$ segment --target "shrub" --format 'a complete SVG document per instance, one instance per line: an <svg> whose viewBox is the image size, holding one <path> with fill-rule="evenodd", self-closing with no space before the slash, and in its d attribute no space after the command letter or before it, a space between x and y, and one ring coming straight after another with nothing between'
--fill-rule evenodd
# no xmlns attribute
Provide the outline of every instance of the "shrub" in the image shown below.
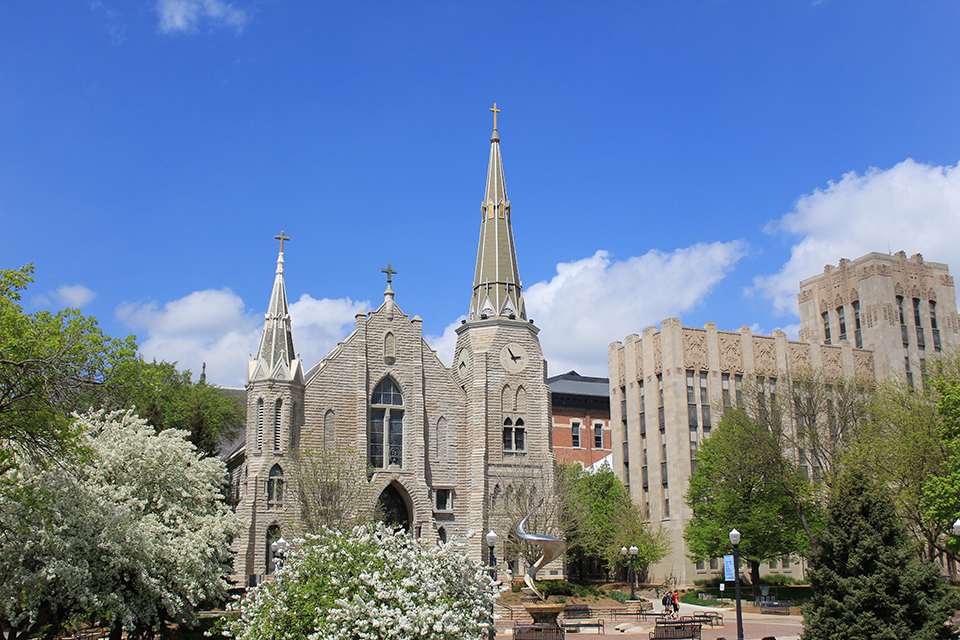
<svg viewBox="0 0 960 640"><path fill-rule="evenodd" d="M610 598L622 604L626 603L629 597L628 595L622 592L618 591L613 591L613 590L608 593L608 595Z"/></svg>
<svg viewBox="0 0 960 640"><path fill-rule="evenodd" d="M372 640L450 640L486 638L494 593L489 576L483 565L468 559L457 541L435 546L423 545L403 531L394 532L381 524L375 528L362 526L346 533L325 529L318 535L311 535L291 552L276 578L252 590L233 608L241 614L236 621L224 621L225 630L240 640L278 640L292 638L311 640L351 640L357 638Z"/></svg>

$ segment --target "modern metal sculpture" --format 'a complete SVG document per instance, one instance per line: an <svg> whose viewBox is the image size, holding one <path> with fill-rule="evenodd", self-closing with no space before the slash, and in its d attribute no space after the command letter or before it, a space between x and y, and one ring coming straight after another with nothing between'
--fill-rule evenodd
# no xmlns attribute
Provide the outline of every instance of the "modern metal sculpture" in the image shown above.
<svg viewBox="0 0 960 640"><path fill-rule="evenodd" d="M564 553L566 549L566 543L562 540L547 535L527 533L524 529L527 520L542 506L542 502L523 518L517 527L516 532L521 539L537 544L542 549L542 555L527 571L524 577L524 583L543 601L547 600L536 587L534 582L538 571Z"/></svg>

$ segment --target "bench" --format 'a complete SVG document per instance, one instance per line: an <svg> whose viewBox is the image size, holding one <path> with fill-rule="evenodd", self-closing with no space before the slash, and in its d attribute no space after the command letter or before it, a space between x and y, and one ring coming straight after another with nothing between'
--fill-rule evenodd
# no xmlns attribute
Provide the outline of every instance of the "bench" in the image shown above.
<svg viewBox="0 0 960 640"><path fill-rule="evenodd" d="M701 611L693 613L693 621L703 624L708 624L712 627L720 626L724 626L722 613L711 611Z"/></svg>
<svg viewBox="0 0 960 640"><path fill-rule="evenodd" d="M513 634L514 640L563 640L564 636L564 630L559 627L547 627L540 625L526 625L516 624L513 628Z"/></svg>
<svg viewBox="0 0 960 640"><path fill-rule="evenodd" d="M560 626L565 630L570 630L577 633L581 628L592 627L596 627L599 633L604 633L604 622L601 618L594 616L587 605L568 605L564 610L562 614L562 618L559 622Z"/></svg>
<svg viewBox="0 0 960 640"><path fill-rule="evenodd" d="M658 622L653 631L649 632L649 640L700 640L701 636L701 624L692 622Z"/></svg>
<svg viewBox="0 0 960 640"><path fill-rule="evenodd" d="M761 614L772 614L789 615L789 609L790 607L789 602L771 601L761 601L760 606Z"/></svg>

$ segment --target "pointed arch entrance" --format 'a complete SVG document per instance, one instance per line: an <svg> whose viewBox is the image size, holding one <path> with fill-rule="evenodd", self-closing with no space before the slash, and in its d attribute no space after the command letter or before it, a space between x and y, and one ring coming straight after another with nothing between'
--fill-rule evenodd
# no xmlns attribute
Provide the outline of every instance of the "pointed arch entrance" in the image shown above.
<svg viewBox="0 0 960 640"><path fill-rule="evenodd" d="M392 482L381 493L378 499L378 506L384 523L395 528L402 528L409 533L410 529L411 516L408 497L403 489Z"/></svg>

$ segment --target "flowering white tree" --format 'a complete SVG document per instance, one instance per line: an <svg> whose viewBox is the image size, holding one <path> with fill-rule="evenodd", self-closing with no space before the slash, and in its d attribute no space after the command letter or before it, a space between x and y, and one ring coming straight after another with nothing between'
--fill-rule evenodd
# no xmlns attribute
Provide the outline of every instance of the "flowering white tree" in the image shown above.
<svg viewBox="0 0 960 640"><path fill-rule="evenodd" d="M15 495L0 495L0 518L4 535L0 543L0 634L9 640L41 632L49 635L68 623L84 620L109 620L118 638L121 627L146 629L168 618L195 620L194 605L226 598L230 539L240 532L239 521L224 503L220 491L225 475L225 465L217 458L202 457L186 439L188 432L170 429L158 433L143 420L129 412L99 413L76 416L86 453L76 459L40 466L25 458L12 472L22 490Z"/></svg>
<svg viewBox="0 0 960 640"><path fill-rule="evenodd" d="M462 640L487 638L495 592L485 567L467 558L461 542L456 541L429 547L402 531L395 532L381 524L376 527L359 526L348 532L325 529L318 535L310 535L289 553L276 578L251 591L233 607L239 614L238 618L225 623L227 633L243 640Z"/></svg>

